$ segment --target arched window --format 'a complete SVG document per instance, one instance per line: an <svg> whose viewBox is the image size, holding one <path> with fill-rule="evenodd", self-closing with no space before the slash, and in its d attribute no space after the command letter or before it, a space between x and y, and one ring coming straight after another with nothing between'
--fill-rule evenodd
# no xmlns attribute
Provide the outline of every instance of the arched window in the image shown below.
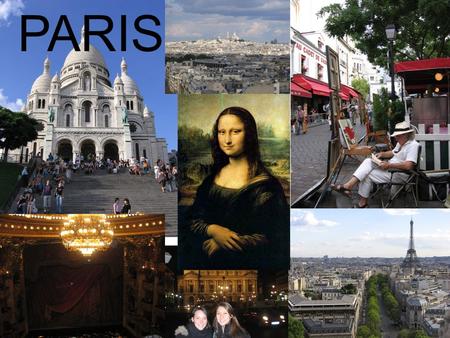
<svg viewBox="0 0 450 338"><path fill-rule="evenodd" d="M45 108L45 99L43 99L42 102L42 108Z"/></svg>
<svg viewBox="0 0 450 338"><path fill-rule="evenodd" d="M64 107L64 115L62 116L65 116L65 125L66 127L70 127L71 125L71 117L73 113L72 106L70 103L67 103Z"/></svg>
<svg viewBox="0 0 450 338"><path fill-rule="evenodd" d="M109 119L108 115L105 115L104 118L104 125L107 129L109 126Z"/></svg>
<svg viewBox="0 0 450 338"><path fill-rule="evenodd" d="M92 90L91 89L91 74L89 72L85 72L83 75L83 90L88 91Z"/></svg>
<svg viewBox="0 0 450 338"><path fill-rule="evenodd" d="M41 99L38 99L38 109L42 108L41 107Z"/></svg>
<svg viewBox="0 0 450 338"><path fill-rule="evenodd" d="M126 106L128 111L130 108L130 102L128 101L126 101Z"/></svg>
<svg viewBox="0 0 450 338"><path fill-rule="evenodd" d="M133 103L133 101L130 101L131 110L134 110Z"/></svg>
<svg viewBox="0 0 450 338"><path fill-rule="evenodd" d="M91 102L87 101L83 102L82 106L84 110L85 116L84 114L85 120L86 123L91 122L91 118L90 120L91 114Z"/></svg>

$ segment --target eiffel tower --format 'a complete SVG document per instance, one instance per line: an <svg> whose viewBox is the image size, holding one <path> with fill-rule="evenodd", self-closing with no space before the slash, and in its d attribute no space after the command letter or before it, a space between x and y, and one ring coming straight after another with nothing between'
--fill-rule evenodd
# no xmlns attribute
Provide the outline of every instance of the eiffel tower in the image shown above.
<svg viewBox="0 0 450 338"><path fill-rule="evenodd" d="M411 218L410 225L410 237L409 246L405 259L403 260L402 267L410 270L412 274L414 273L415 269L419 267L420 265L414 245L413 228L413 221Z"/></svg>

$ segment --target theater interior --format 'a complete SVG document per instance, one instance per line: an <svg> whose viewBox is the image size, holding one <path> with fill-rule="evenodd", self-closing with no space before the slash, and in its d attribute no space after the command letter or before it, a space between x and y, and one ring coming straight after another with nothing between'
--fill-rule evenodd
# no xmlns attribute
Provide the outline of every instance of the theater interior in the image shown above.
<svg viewBox="0 0 450 338"><path fill-rule="evenodd" d="M174 276L164 263L164 215L109 215L84 214L80 215L0 215L0 337L48 336L57 337L71 336L90 337L102 336L121 337L145 336L158 332L158 327L164 320L164 297L166 292L174 289Z"/></svg>

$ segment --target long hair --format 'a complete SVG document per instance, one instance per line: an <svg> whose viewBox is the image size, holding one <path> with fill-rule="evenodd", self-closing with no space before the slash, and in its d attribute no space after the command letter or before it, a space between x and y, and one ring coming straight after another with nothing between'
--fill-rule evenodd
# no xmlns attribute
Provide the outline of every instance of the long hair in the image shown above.
<svg viewBox="0 0 450 338"><path fill-rule="evenodd" d="M229 303L225 302L221 302L217 304L216 313L218 308L221 307L225 308L231 318L230 319L230 333L232 337L235 337L240 335L247 334L246 330L240 326L239 322L235 314L235 312L233 308ZM213 325L214 330L217 331L221 330L220 324L218 323L217 318L217 314L214 318Z"/></svg>
<svg viewBox="0 0 450 338"><path fill-rule="evenodd" d="M261 160L260 150L257 129L256 123L254 118L249 111L241 107L229 107L224 110L218 115L213 128L211 142L211 148L213 160L213 173L215 174L219 173L221 169L229 163L229 157L220 149L220 145L218 139L218 127L220 118L225 115L235 115L241 120L244 125L245 136L244 139L244 152L247 158L249 165L249 170L248 177L250 179L262 173L268 173L268 172Z"/></svg>

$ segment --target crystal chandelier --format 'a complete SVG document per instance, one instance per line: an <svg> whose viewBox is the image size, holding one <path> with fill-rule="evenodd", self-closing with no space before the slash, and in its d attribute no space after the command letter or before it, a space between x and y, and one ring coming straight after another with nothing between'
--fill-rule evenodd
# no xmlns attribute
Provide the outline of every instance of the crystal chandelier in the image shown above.
<svg viewBox="0 0 450 338"><path fill-rule="evenodd" d="M84 214L71 214L66 217L62 230L60 234L64 245L70 250L78 250L85 256L90 256L97 250L101 251L107 249L112 242L114 233L110 224L106 219L106 215Z"/></svg>

